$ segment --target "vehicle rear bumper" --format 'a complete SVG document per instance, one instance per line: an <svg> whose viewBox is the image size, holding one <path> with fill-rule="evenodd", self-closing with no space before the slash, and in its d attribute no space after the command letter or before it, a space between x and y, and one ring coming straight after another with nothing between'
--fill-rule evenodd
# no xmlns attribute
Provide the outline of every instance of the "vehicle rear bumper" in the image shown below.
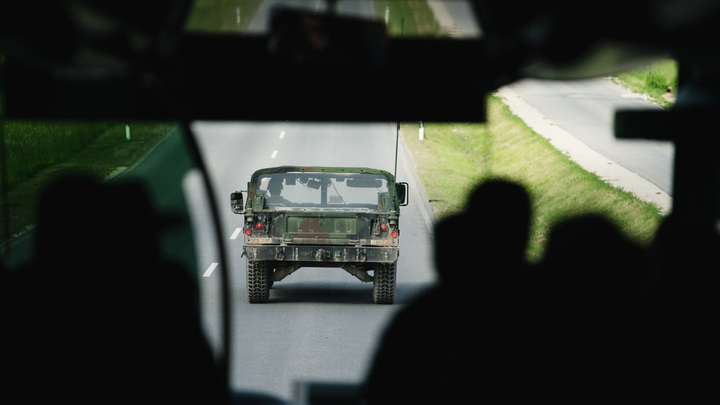
<svg viewBox="0 0 720 405"><path fill-rule="evenodd" d="M266 260L290 262L366 263L387 263L397 261L399 254L399 247L372 247L338 246L286 245L244 245L243 254L250 260Z"/></svg>

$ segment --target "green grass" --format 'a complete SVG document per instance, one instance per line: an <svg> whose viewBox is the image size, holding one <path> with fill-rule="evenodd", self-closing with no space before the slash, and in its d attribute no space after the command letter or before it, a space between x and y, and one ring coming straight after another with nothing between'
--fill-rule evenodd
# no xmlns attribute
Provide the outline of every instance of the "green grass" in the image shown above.
<svg viewBox="0 0 720 405"><path fill-rule="evenodd" d="M641 200L630 193L612 187L593 174L586 171L552 146L546 139L531 130L496 97L488 97L488 122L484 124L444 123L425 124L425 140L418 141L418 124L403 124L402 129L404 140L412 155L429 199L438 218L462 210L469 192L484 179L499 177L518 182L525 186L532 198L534 216L527 258L534 263L542 258L547 235L554 224L569 217L593 213L604 214L612 220L630 237L644 244L650 242L662 218L656 207Z"/></svg>
<svg viewBox="0 0 720 405"><path fill-rule="evenodd" d="M10 188L24 181L43 169L63 161L87 147L97 138L99 134L107 130L107 124L67 123L25 122L9 122L4 125L7 160L7 171L6 178Z"/></svg>
<svg viewBox="0 0 720 405"><path fill-rule="evenodd" d="M190 31L211 32L241 32L247 30L250 24L262 2L261 0L196 0L193 3L187 19L185 28Z"/></svg>
<svg viewBox="0 0 720 405"><path fill-rule="evenodd" d="M676 61L669 59L658 60L641 67L616 75L619 81L631 90L637 93L646 94L655 102L667 108L672 105L672 96L669 101L667 95L674 96L677 90L678 84L678 66Z"/></svg>
<svg viewBox="0 0 720 405"><path fill-rule="evenodd" d="M375 1L375 8L378 20L385 21L387 11L388 18L387 31L389 36L396 37L437 36L442 34L440 25L435 18L433 11L426 2L413 0L406 1L392 0Z"/></svg>
<svg viewBox="0 0 720 405"><path fill-rule="evenodd" d="M79 173L100 181L117 168L129 166L171 129L170 123L131 123L131 141L126 140L125 123L76 123L26 122L10 121L4 123L4 134L6 149L8 178L7 202L10 214L10 221L0 218L0 242L4 242L10 236L23 231L34 224L34 209L37 198L46 185L61 176L71 173ZM5 212L5 200L0 200L0 213Z"/></svg>

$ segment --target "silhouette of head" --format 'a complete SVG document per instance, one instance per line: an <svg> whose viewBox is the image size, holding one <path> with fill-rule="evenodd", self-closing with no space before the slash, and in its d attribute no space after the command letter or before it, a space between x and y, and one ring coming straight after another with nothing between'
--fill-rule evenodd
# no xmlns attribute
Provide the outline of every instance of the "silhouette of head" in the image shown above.
<svg viewBox="0 0 720 405"><path fill-rule="evenodd" d="M463 215L455 214L446 217L436 223L434 231L434 260L436 270L441 282L448 281L452 276L454 268L466 266L470 258L464 256L469 256L467 249L467 241L464 240L465 224L465 219Z"/></svg>
<svg viewBox="0 0 720 405"><path fill-rule="evenodd" d="M270 192L270 197L278 197L281 195L283 188L282 178L273 177L269 182L268 187L269 194Z"/></svg>
<svg viewBox="0 0 720 405"><path fill-rule="evenodd" d="M524 258L524 253L528 243L531 209L530 199L528 193L521 185L500 179L493 179L483 183L476 188L471 195L465 211L465 215L468 222L466 226L474 240L478 252L489 259L501 259L511 264L522 262Z"/></svg>
<svg viewBox="0 0 720 405"><path fill-rule="evenodd" d="M24 333L42 344L28 343L35 359L43 364L42 372L53 377L43 383L49 395L73 397L74 403L89 403L90 399L111 393L124 402L140 394L155 402L162 397L203 398L216 383L214 364L197 321L195 284L187 270L162 256L160 245L160 231L177 220L154 212L149 195L142 185L128 183L104 185L79 176L56 181L44 194L38 208L37 249L38 260L31 269L30 282L23 283L24 295L33 305L31 313L35 330ZM67 364L73 364L72 371L68 371Z"/></svg>
<svg viewBox="0 0 720 405"><path fill-rule="evenodd" d="M646 258L640 246L628 239L615 224L603 216L597 215L587 215L566 220L556 225L551 231L545 259L546 268L554 286L559 289L558 294L569 297L577 305L585 304L605 310L613 306L625 307L635 302L639 298L646 271Z"/></svg>
<svg viewBox="0 0 720 405"><path fill-rule="evenodd" d="M73 176L57 181L47 188L43 194L38 206L37 248L41 258L50 258L54 261L85 259L97 259L108 265L117 260L126 260L133 258L154 259L159 251L159 236L163 227L171 225L173 221L166 217L154 212L148 193L140 184L128 183L104 185L87 178L79 176Z"/></svg>

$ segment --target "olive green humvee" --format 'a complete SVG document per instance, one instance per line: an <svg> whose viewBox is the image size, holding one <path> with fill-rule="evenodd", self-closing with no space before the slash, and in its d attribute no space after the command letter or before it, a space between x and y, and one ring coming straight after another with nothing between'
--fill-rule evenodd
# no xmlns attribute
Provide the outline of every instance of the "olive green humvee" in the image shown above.
<svg viewBox="0 0 720 405"><path fill-rule="evenodd" d="M396 183L393 175L383 170L349 167L310 167L282 166L258 170L252 175L246 191L247 199L243 209L243 190L231 193L231 206L233 213L245 215L243 255L247 258L247 296L250 303L268 302L271 286L302 267L339 267L364 282L373 282L373 302L389 304L394 302L397 270L400 207L408 204L408 183Z"/></svg>

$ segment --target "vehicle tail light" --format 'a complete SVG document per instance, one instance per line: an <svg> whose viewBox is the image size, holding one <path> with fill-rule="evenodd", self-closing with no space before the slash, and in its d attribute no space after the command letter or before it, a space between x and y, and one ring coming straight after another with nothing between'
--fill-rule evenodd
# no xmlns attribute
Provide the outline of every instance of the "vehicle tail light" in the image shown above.
<svg viewBox="0 0 720 405"><path fill-rule="evenodd" d="M258 230L262 230L263 228L262 222L257 222L255 225L255 229Z"/></svg>
<svg viewBox="0 0 720 405"><path fill-rule="evenodd" d="M382 224L381 226L380 224L380 230L383 232L387 232L388 230L388 226L386 224Z"/></svg>
<svg viewBox="0 0 720 405"><path fill-rule="evenodd" d="M393 238L397 238L398 237L398 233L397 231L393 231L392 230L391 235Z"/></svg>
<svg viewBox="0 0 720 405"><path fill-rule="evenodd" d="M250 228L246 228L244 232L247 236L250 236L252 232Z"/></svg>

